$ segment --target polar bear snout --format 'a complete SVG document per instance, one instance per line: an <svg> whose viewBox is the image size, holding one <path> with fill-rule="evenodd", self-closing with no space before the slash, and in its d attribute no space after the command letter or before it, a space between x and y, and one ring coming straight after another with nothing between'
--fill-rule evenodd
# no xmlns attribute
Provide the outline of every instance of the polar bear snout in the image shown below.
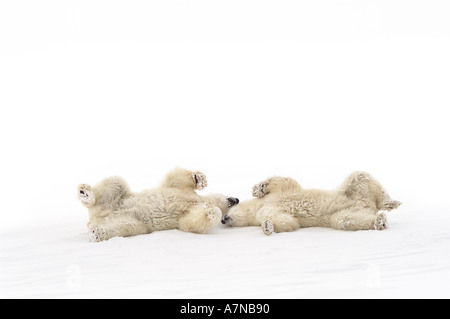
<svg viewBox="0 0 450 319"><path fill-rule="evenodd" d="M226 224L230 225L232 221L232 218L228 215L224 215L221 221L222 223L222 224L226 225Z"/></svg>
<svg viewBox="0 0 450 319"><path fill-rule="evenodd" d="M228 207L231 207L237 205L239 203L239 199L237 198L232 197L228 197L227 199L228 203Z"/></svg>

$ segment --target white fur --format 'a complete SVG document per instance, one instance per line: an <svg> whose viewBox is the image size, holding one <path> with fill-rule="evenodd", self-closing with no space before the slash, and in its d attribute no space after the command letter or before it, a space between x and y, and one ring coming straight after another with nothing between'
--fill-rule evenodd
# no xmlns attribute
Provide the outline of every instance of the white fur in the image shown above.
<svg viewBox="0 0 450 319"><path fill-rule="evenodd" d="M88 239L96 242L119 236L129 236L148 233L159 230L178 229L185 231L197 233L205 233L218 224L223 214L228 212L230 204L225 195L215 194L207 196L201 196L196 193L195 189L203 189L207 184L205 174L177 168L168 173L160 187L136 193L131 191L126 182L121 177L108 177L92 187L86 184L78 185L78 197L82 204L88 208L89 214L88 226L89 230Z"/></svg>
<svg viewBox="0 0 450 319"><path fill-rule="evenodd" d="M296 230L305 227L329 227L344 230L365 230L374 229L379 230L387 228L386 215L381 211L389 211L398 207L401 203L391 199L381 185L370 175L364 172L353 172L337 190L329 191L310 189L304 189L292 178L272 177L254 186L252 192L254 198L232 207L223 219L223 223L232 226L261 226L265 234L270 235L274 232L283 232Z"/></svg>

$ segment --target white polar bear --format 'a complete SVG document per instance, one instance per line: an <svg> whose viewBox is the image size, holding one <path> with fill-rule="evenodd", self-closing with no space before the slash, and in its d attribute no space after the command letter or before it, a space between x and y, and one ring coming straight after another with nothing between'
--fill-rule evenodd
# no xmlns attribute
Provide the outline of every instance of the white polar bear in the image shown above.
<svg viewBox="0 0 450 319"><path fill-rule="evenodd" d="M86 184L78 185L78 198L84 206L88 207L89 215L88 227L89 231L89 241L96 242L105 240L118 236L129 236L148 233L160 230L178 229L189 232L198 233L205 233L218 224L221 218L231 207L239 202L238 198L229 197L219 194L204 196L198 195L195 190L201 190L207 186L206 176L200 172L177 168L167 174L166 178L158 188L143 191L138 193L132 192L126 182L121 177L109 177L92 187Z"/></svg>
<svg viewBox="0 0 450 319"><path fill-rule="evenodd" d="M398 207L402 203L392 200L380 184L370 174L363 172L353 172L336 191L328 191L309 189L303 189L293 178L273 177L253 186L253 194L256 198L245 201L229 210L227 214L223 216L222 223L231 226L261 226L265 235L270 235L274 232L283 232L292 231L306 227L329 227L342 230L367 230L371 229L380 230L387 228L387 220L384 211L389 211Z"/></svg>

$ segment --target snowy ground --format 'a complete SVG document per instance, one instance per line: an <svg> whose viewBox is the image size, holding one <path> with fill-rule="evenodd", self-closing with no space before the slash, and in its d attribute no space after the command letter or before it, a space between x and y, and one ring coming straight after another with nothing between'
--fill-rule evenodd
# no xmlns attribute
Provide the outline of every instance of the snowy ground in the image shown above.
<svg viewBox="0 0 450 319"><path fill-rule="evenodd" d="M30 228L25 231L5 232L0 233L1 268L0 298L89 298L93 297L132 298L449 298L448 279L450 275L450 234L448 230L450 216L416 211L404 207L390 214L390 228L384 231L345 232L322 228L303 229L295 232L265 236L259 228L216 228L212 234L199 235L173 230L127 238L116 238L100 243L88 243L86 230L81 223L73 222Z"/></svg>

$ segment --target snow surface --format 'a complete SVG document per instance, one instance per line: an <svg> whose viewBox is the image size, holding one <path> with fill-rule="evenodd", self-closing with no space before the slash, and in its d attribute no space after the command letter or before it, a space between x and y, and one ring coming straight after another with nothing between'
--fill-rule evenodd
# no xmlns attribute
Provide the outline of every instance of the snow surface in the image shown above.
<svg viewBox="0 0 450 319"><path fill-rule="evenodd" d="M449 141L450 129L448 122L450 76L450 2L446 1L305 1L230 0L226 2L177 0L163 1L29 1L0 1L0 197L0 297L26 297L291 298L314 297L449 297L450 265ZM305 188L333 189L353 170L368 171L385 187L391 197L404 205L388 214L389 230L383 231L344 232L328 229L307 229L266 237L259 228L226 229L219 227L209 235L195 235L174 230L92 244L87 242L87 211L76 199L76 186L82 183L93 184L108 176L121 175L135 192L155 186L174 166L205 172L209 185L202 193L221 193L244 200L251 198L252 186L273 175L294 177Z"/></svg>
<svg viewBox="0 0 450 319"><path fill-rule="evenodd" d="M284 233L265 236L259 227L241 228L227 228L220 226L210 234L200 235L173 230L126 238L116 238L100 243L88 243L86 231L80 223L62 223L15 232L0 233L2 270L0 297L15 298L271 298L449 298L448 279L450 275L450 235L448 229L450 217L431 214L424 218L424 213L404 208L390 214L390 228L383 231L346 232L323 228L309 228L290 233Z"/></svg>

